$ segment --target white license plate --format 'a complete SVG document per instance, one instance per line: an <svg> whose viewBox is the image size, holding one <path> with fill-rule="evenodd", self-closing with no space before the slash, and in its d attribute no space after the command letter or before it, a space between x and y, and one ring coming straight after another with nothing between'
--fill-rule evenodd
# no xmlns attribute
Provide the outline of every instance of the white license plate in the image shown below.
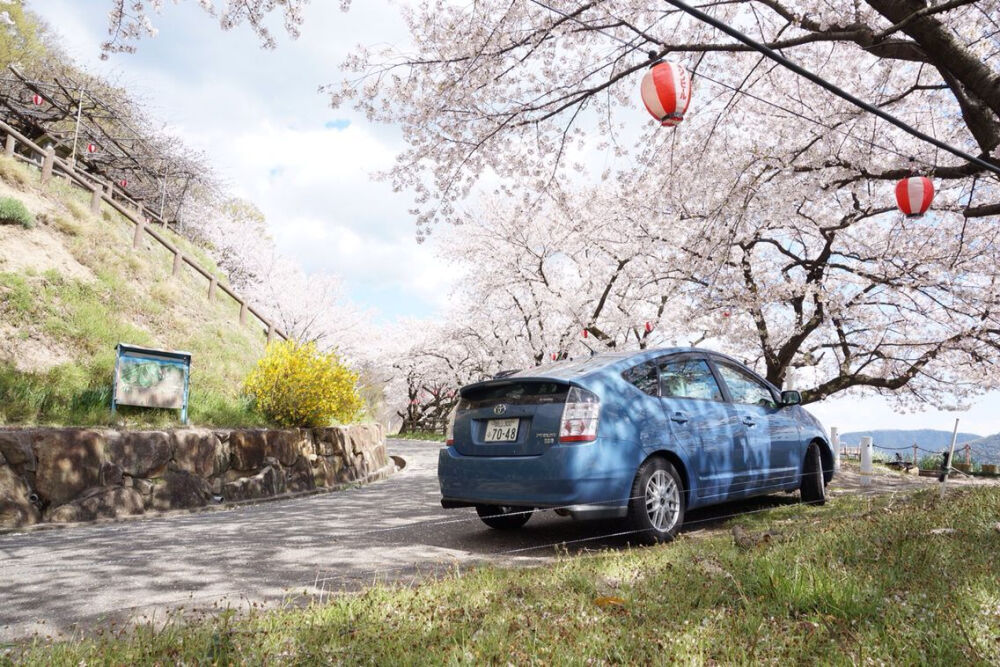
<svg viewBox="0 0 1000 667"><path fill-rule="evenodd" d="M514 418L508 419L493 419L487 421L486 430L484 442L511 442L516 441L518 433L519 423L519 419Z"/></svg>

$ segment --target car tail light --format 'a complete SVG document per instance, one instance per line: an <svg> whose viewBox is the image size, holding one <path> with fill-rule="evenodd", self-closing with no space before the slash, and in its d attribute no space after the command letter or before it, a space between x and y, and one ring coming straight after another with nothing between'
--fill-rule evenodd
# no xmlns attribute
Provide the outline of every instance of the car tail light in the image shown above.
<svg viewBox="0 0 1000 667"><path fill-rule="evenodd" d="M451 412L448 419L446 431L446 443L449 447L454 444L454 429L456 416L458 409L458 405L457 403Z"/></svg>
<svg viewBox="0 0 1000 667"><path fill-rule="evenodd" d="M589 442L595 440L597 435L600 411L600 402L598 397L591 392L579 387L571 387L565 403L560 429L559 442Z"/></svg>

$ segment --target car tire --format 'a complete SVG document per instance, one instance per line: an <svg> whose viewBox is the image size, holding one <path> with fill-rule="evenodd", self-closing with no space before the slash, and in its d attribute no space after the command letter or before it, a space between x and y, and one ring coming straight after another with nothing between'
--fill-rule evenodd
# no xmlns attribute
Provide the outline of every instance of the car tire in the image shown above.
<svg viewBox="0 0 1000 667"><path fill-rule="evenodd" d="M668 542L674 539L683 523L685 508L685 494L682 479L672 464L663 458L655 457L647 460L638 470L630 494L628 515L630 525L641 541L650 544Z"/></svg>
<svg viewBox="0 0 1000 667"><path fill-rule="evenodd" d="M530 518L533 510L530 508L514 506L480 505L476 505L476 510L481 520L491 528L501 530L510 530L517 529L525 525Z"/></svg>
<svg viewBox="0 0 1000 667"><path fill-rule="evenodd" d="M822 460L819 445L811 442L807 449L803 465L802 476L800 483L800 494L801 502L805 504L820 505L826 504L825 483L822 465Z"/></svg>

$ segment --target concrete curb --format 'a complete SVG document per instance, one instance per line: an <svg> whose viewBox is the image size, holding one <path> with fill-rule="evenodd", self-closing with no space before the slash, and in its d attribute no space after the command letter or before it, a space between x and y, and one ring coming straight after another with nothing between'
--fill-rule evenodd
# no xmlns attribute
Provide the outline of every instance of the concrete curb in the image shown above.
<svg viewBox="0 0 1000 667"><path fill-rule="evenodd" d="M0 536L4 535L67 529L89 526L151 520L211 512L223 511L239 507L255 505L278 501L289 500L346 490L385 480L402 467L398 467L396 463L390 459L391 463L361 479L326 487L294 493L288 493L261 498L219 503L195 508L164 511L148 511L142 514L113 518L105 518L82 522L56 523L42 523L14 528L0 528Z"/></svg>

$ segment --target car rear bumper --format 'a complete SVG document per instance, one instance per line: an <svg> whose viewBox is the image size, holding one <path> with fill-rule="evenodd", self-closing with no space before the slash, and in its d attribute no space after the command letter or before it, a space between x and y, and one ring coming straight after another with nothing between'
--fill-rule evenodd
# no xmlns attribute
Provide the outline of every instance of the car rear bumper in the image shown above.
<svg viewBox="0 0 1000 667"><path fill-rule="evenodd" d="M624 516L627 511L628 499L635 471L624 459L622 447L597 442L577 445L554 445L541 455L513 457L465 456L450 447L440 450L438 472L443 507L456 507L491 504L557 509L576 518L611 518Z"/></svg>

